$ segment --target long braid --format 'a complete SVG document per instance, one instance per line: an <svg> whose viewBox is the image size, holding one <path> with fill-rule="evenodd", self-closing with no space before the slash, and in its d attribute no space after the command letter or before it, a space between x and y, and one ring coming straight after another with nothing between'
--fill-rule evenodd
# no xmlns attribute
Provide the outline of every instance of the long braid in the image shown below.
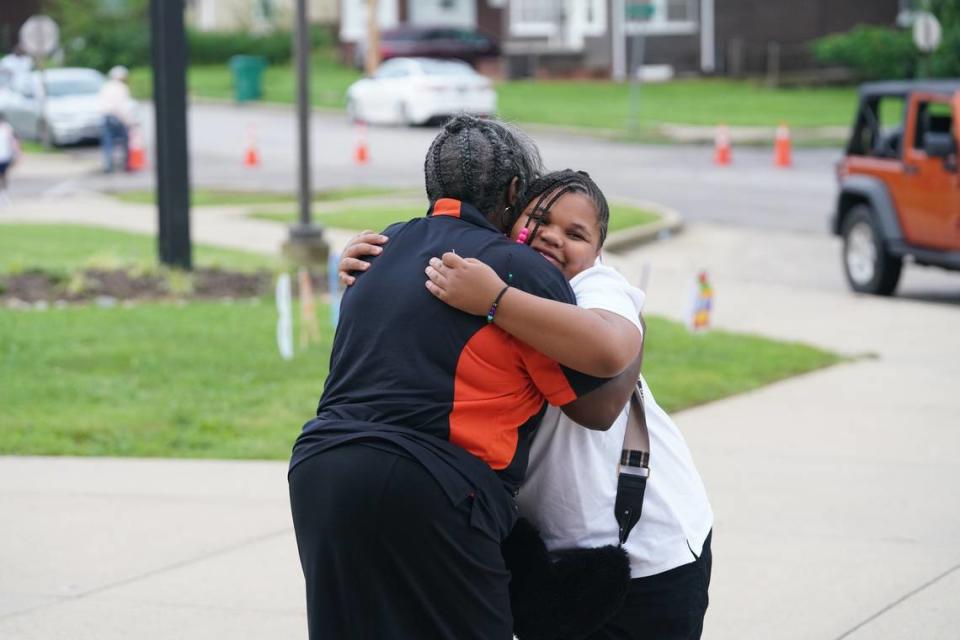
<svg viewBox="0 0 960 640"><path fill-rule="evenodd" d="M434 170L436 178L440 185L441 191L444 191L446 187L443 177L443 168L440 160L441 152L444 143L448 141L450 135L445 131L438 136L433 152Z"/></svg>
<svg viewBox="0 0 960 640"><path fill-rule="evenodd" d="M471 155L471 143L472 129L464 130L464 134L458 137L460 164L460 169L462 173L462 181L465 186L465 191L464 198L479 207L481 205L477 201L476 177L470 169Z"/></svg>

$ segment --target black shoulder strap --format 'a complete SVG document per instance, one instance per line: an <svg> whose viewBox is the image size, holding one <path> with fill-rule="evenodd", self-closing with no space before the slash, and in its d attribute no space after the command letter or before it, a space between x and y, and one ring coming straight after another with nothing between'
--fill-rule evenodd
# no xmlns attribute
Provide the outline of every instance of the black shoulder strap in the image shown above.
<svg viewBox="0 0 960 640"><path fill-rule="evenodd" d="M639 380L630 398L627 423L620 463L617 494L615 504L615 512L619 527L619 537L621 545L625 543L632 529L641 517L644 492L646 483L649 476L650 442L645 416L642 386Z"/></svg>

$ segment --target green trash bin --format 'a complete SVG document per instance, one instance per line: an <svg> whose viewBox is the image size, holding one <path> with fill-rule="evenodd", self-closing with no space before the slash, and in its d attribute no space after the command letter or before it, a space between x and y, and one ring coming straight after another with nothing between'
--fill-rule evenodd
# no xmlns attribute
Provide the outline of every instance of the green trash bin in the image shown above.
<svg viewBox="0 0 960 640"><path fill-rule="evenodd" d="M262 75L266 65L266 60L263 56L241 55L236 55L230 58L229 65L232 73L234 89L234 96L237 103L256 100L262 98Z"/></svg>

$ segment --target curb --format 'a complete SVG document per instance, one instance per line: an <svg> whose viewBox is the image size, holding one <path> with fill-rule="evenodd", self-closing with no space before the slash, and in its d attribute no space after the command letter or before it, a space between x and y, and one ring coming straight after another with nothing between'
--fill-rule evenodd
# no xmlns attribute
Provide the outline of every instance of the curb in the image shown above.
<svg viewBox="0 0 960 640"><path fill-rule="evenodd" d="M677 211L658 203L647 201L629 201L628 204L652 211L661 216L659 221L637 227L630 228L615 232L609 235L604 244L603 250L618 254L650 242L667 238L674 234L682 231L684 224L682 217Z"/></svg>

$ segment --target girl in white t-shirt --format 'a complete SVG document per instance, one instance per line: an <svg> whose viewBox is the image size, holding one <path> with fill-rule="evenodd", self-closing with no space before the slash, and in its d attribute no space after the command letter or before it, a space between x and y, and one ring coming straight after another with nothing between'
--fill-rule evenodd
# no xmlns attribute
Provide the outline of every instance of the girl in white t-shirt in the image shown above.
<svg viewBox="0 0 960 640"><path fill-rule="evenodd" d="M429 261L427 287L436 297L461 310L479 315L487 313L494 295L500 300L487 319L566 366L599 367L605 353L628 350L632 344L625 332L603 331L590 343L565 341L570 323L583 323L589 314L628 319L642 336L641 313L644 295L615 271L598 263L610 213L604 196L585 172L566 171L551 173L533 183L519 203L520 214L512 227L511 237L527 243L566 274L577 297L579 315L565 305L510 289L499 295L506 283L483 262L450 254ZM710 542L713 516L706 492L680 431L658 404L644 380L644 410L651 442L650 477L647 483L642 516L624 545L630 562L631 582L624 605L591 638L655 638L659 640L699 638L707 605L712 556ZM607 432L586 430L552 406L542 421L531 450L527 475L518 497L521 514L539 529L548 549L591 548L618 544L618 525L613 509L617 490L617 465L624 440L628 406Z"/></svg>
<svg viewBox="0 0 960 640"><path fill-rule="evenodd" d="M534 182L518 203L515 219L503 221L513 239L524 241L568 276L580 308L537 298L513 289L504 289L508 284L480 261L449 254L430 260L426 285L438 298L466 312L482 316L561 363L597 375L616 375L622 368L624 353L633 353L644 330L639 316L645 297L614 270L599 264L599 254L606 236L609 210L602 192L585 173L566 170L549 174ZM704 488L682 436L643 380L646 419L651 443L651 475L647 484L642 517L623 546L629 557L631 581L625 602L590 639L619 638L699 638L707 605L711 565L710 536L714 517ZM527 477L518 497L521 514L537 526L549 550L601 547L618 543L618 527L613 509L617 485L617 467L627 421L627 406L608 431L592 431L575 423L551 406L541 423L531 451ZM352 241L340 266L340 280L347 285L370 264L354 258L378 254L387 237L365 232ZM590 340L583 340L584 322L597 328ZM576 327L581 340L570 340ZM500 298L493 310L490 301Z"/></svg>

